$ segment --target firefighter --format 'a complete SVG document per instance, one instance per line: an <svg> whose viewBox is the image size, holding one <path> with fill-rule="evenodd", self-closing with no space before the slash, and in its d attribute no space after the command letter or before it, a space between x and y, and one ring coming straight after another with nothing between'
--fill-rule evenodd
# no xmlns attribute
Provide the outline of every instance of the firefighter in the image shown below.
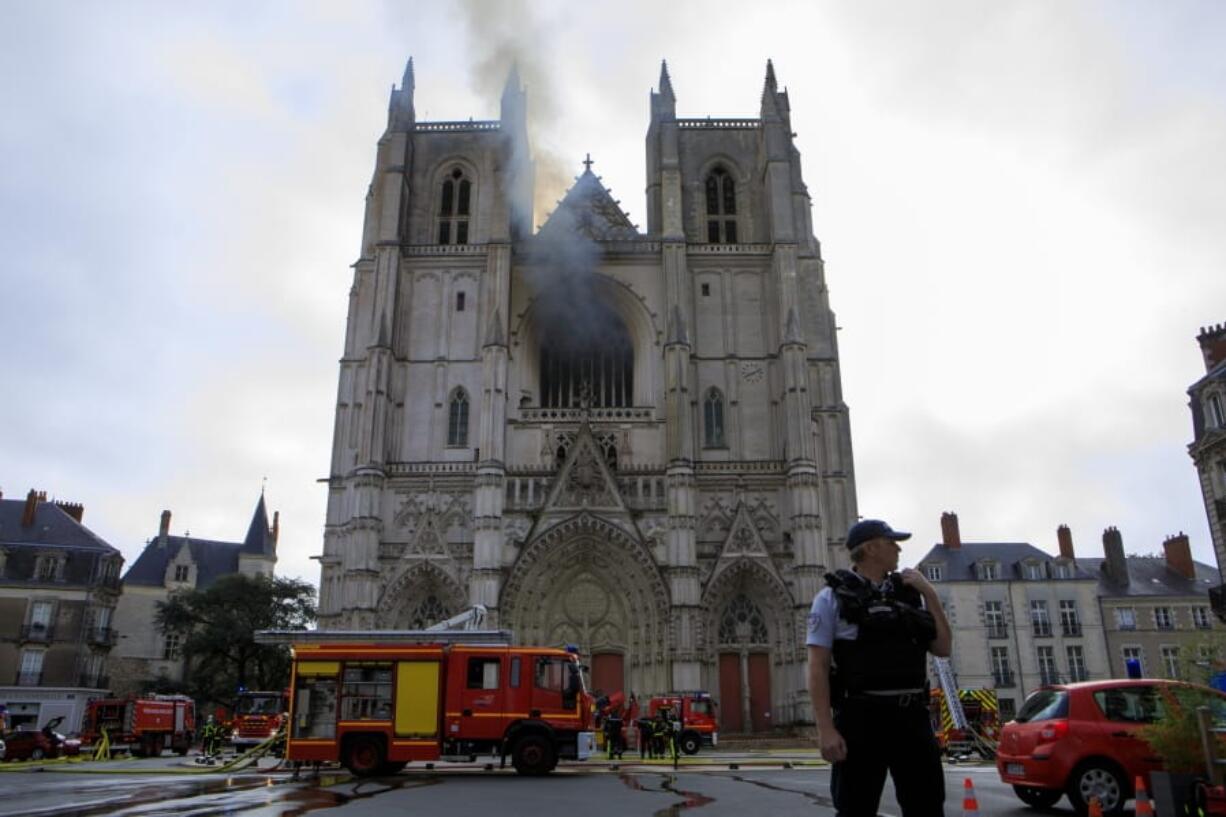
<svg viewBox="0 0 1226 817"><path fill-rule="evenodd" d="M654 757L652 741L653 735L653 727L651 718L644 716L637 719L636 723L638 736L638 746L641 759Z"/></svg>
<svg viewBox="0 0 1226 817"><path fill-rule="evenodd" d="M609 759L620 759L624 751L624 747L622 735L623 719L620 707L614 706L607 712L604 727L606 742L606 747Z"/></svg>
<svg viewBox="0 0 1226 817"><path fill-rule="evenodd" d="M665 758L670 751L676 759L676 744L671 714L671 710L667 707L662 707L657 711L657 715L653 723L653 740L656 757Z"/></svg>
<svg viewBox="0 0 1226 817"><path fill-rule="evenodd" d="M221 727L216 723L213 715L209 715L202 729L202 743L201 750L206 762L211 763L218 754L221 737Z"/></svg>

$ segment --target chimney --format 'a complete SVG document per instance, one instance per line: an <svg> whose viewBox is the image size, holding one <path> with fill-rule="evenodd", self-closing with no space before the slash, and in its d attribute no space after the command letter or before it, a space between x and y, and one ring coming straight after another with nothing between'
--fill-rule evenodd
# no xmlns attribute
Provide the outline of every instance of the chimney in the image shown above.
<svg viewBox="0 0 1226 817"><path fill-rule="evenodd" d="M68 515L74 519L77 523L81 523L83 518L84 508L83 504L60 501L56 500L55 504Z"/></svg>
<svg viewBox="0 0 1226 817"><path fill-rule="evenodd" d="M274 511L274 517L271 532L271 536L274 547L279 539L279 511Z"/></svg>
<svg viewBox="0 0 1226 817"><path fill-rule="evenodd" d="M1207 372L1214 368L1226 358L1226 323L1214 326L1202 327L1197 339L1202 351Z"/></svg>
<svg viewBox="0 0 1226 817"><path fill-rule="evenodd" d="M950 549L960 549L961 543L957 513L949 512L943 512L941 518L942 540L944 546Z"/></svg>
<svg viewBox="0 0 1226 817"><path fill-rule="evenodd" d="M172 514L170 510L163 510L161 514L158 541L159 547L165 547L167 543L167 539L169 535Z"/></svg>
<svg viewBox="0 0 1226 817"><path fill-rule="evenodd" d="M1066 525L1061 524L1057 529L1057 534L1060 556L1070 560L1075 559L1074 547L1070 528Z"/></svg>
<svg viewBox="0 0 1226 817"><path fill-rule="evenodd" d="M1189 538L1181 532L1177 535L1169 537L1163 543L1167 566L1171 570L1188 579L1195 579L1195 566L1191 556Z"/></svg>
<svg viewBox="0 0 1226 817"><path fill-rule="evenodd" d="M26 528L30 527L34 524L37 505L40 500L40 494L32 488L28 493L26 498L21 520L21 527Z"/></svg>
<svg viewBox="0 0 1226 817"><path fill-rule="evenodd" d="M1105 559L1102 568L1110 580L1119 585L1126 587L1129 583L1128 570L1123 548L1122 536L1116 527L1112 526L1104 530L1102 539Z"/></svg>

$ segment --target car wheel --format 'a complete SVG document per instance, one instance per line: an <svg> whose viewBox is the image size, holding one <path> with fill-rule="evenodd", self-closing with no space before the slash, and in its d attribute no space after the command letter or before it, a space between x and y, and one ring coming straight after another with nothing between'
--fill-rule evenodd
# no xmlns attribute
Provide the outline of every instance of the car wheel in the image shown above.
<svg viewBox="0 0 1226 817"><path fill-rule="evenodd" d="M1040 809L1047 809L1054 805L1065 795L1060 789L1050 789L1027 786L1016 785L1012 787L1017 795L1026 805Z"/></svg>
<svg viewBox="0 0 1226 817"><path fill-rule="evenodd" d="M40 747L34 747L31 752L30 759L35 761L45 759L45 754L44 750Z"/></svg>
<svg viewBox="0 0 1226 817"><path fill-rule="evenodd" d="M349 741L345 757L345 766L355 775L359 777L367 777L379 774L385 763L383 747L380 741L373 737L367 736L359 736Z"/></svg>
<svg viewBox="0 0 1226 817"><path fill-rule="evenodd" d="M539 735L529 735L520 739L515 745L513 752L513 764L518 774L535 776L545 774L554 768L555 762L553 749L549 740Z"/></svg>
<svg viewBox="0 0 1226 817"><path fill-rule="evenodd" d="M1076 812L1081 815L1088 814L1090 798L1097 796L1104 816L1122 814L1124 804L1130 793L1123 775L1115 765L1105 761L1089 761L1077 767L1070 777L1067 788L1067 794Z"/></svg>
<svg viewBox="0 0 1226 817"><path fill-rule="evenodd" d="M693 755L698 753L701 745L701 739L697 734L690 732L682 734L680 740L680 749L687 755Z"/></svg>

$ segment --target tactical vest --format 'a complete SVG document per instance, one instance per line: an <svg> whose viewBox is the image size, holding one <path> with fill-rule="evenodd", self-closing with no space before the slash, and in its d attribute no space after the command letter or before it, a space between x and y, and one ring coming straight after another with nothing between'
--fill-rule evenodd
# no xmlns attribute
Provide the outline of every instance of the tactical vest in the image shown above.
<svg viewBox="0 0 1226 817"><path fill-rule="evenodd" d="M926 659L929 645L936 637L935 621L931 613L921 609L918 591L904 585L896 575L880 589L867 580L847 570L839 570L824 577L838 600L839 617L858 627L858 637L853 640L836 639L833 644L832 694L836 699L846 695L874 691L923 689L927 684Z"/></svg>

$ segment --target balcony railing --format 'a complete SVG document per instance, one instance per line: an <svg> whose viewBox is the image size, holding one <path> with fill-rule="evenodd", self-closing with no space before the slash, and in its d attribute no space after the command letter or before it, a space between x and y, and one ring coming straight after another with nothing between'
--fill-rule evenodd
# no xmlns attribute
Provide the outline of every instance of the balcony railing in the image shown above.
<svg viewBox="0 0 1226 817"><path fill-rule="evenodd" d="M36 686L40 685L42 677L42 671L37 672L18 672L14 683L18 686Z"/></svg>
<svg viewBox="0 0 1226 817"><path fill-rule="evenodd" d="M1088 680L1088 672L1083 668L1070 668L1069 673L1069 678L1070 682L1079 682Z"/></svg>
<svg viewBox="0 0 1226 817"><path fill-rule="evenodd" d="M1039 675L1041 685L1051 685L1061 683L1059 672L1048 670L1040 670Z"/></svg>
<svg viewBox="0 0 1226 817"><path fill-rule="evenodd" d="M78 686L95 689L109 689L109 676L98 674L91 674L83 673L78 678Z"/></svg>
<svg viewBox="0 0 1226 817"><path fill-rule="evenodd" d="M1064 622L1062 625L1062 632L1064 636L1069 637L1082 636L1082 629L1079 622Z"/></svg>
<svg viewBox="0 0 1226 817"><path fill-rule="evenodd" d="M89 629L87 637L90 644L101 646L114 646L117 639L117 633L113 628L97 627Z"/></svg>
<svg viewBox="0 0 1226 817"><path fill-rule="evenodd" d="M1008 628L1002 624L990 624L987 625L987 636L991 639L1001 639L1008 638Z"/></svg>
<svg viewBox="0 0 1226 817"><path fill-rule="evenodd" d="M49 643L53 637L54 627L50 625L40 624L23 625L20 630L20 640L24 642L34 642Z"/></svg>
<svg viewBox="0 0 1226 817"><path fill-rule="evenodd" d="M993 680L995 688L1007 688L1015 686L1015 680L1012 671L993 671Z"/></svg>
<svg viewBox="0 0 1226 817"><path fill-rule="evenodd" d="M1032 622L1032 632L1035 637L1050 637L1052 634L1052 630L1049 622Z"/></svg>

